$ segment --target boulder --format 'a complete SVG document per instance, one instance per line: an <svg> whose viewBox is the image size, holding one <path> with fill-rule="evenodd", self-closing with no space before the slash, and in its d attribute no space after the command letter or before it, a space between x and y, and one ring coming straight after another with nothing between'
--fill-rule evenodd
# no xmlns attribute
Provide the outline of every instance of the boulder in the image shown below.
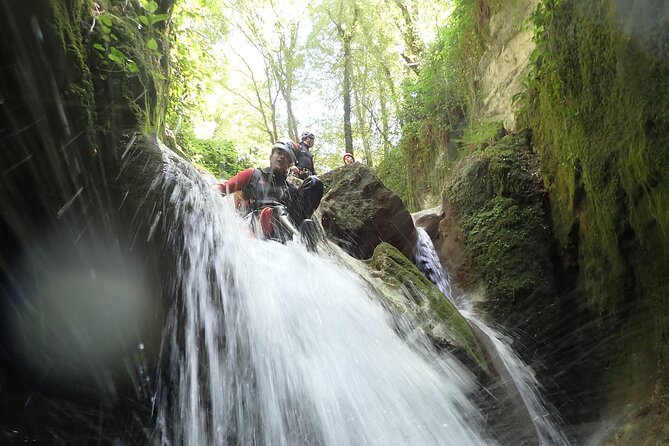
<svg viewBox="0 0 669 446"><path fill-rule="evenodd" d="M326 192L320 205L321 221L326 233L340 246L356 258L367 259L371 257L375 247L382 242L386 242L400 250L407 257L413 260L413 252L416 241L416 233L414 224L410 214L399 197L387 188L383 184L369 168L359 162L330 171L321 176Z"/></svg>
<svg viewBox="0 0 669 446"><path fill-rule="evenodd" d="M432 208L426 209L412 214L412 217L416 226L423 228L434 242L438 237L439 226L440 222L444 217L444 213L441 205Z"/></svg>
<svg viewBox="0 0 669 446"><path fill-rule="evenodd" d="M445 220L441 226L446 237L439 248L442 253L450 250L449 257L455 264L447 266L463 289L470 290L482 285L486 291L486 309L495 321L511 330L539 336L554 319L554 301L556 292L552 259L553 242L541 177L538 173L538 161L532 152L528 133L519 132L504 137L495 143L473 152L454 166L444 199ZM541 321L539 316L547 318Z"/></svg>
<svg viewBox="0 0 669 446"><path fill-rule="evenodd" d="M449 299L440 292L436 286L425 277L413 263L395 248L387 243L381 243L375 248L369 267L395 292L390 296L383 296L403 312L411 314L436 346L449 349L462 361L478 374L482 371L487 373L488 369L484 355L470 326Z"/></svg>

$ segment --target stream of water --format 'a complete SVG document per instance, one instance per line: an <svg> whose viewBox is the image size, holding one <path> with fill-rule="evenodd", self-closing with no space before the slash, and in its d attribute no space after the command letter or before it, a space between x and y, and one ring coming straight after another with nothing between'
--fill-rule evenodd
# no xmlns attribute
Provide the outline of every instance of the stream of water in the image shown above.
<svg viewBox="0 0 669 446"><path fill-rule="evenodd" d="M540 386L531 367L524 363L511 346L512 339L492 327L475 311L471 302L467 300L466 295L461 295L457 299L454 295L449 274L443 269L430 237L423 228L417 227L418 239L416 250L416 263L425 274L456 307L472 327L476 327L480 335L485 338L485 344L492 347L492 352L501 378L508 380L503 385L511 388L511 392L517 396L522 407L526 411L535 433L538 443L542 445L554 445L567 446L569 442L566 436L561 430L555 419L554 412L541 397Z"/></svg>
<svg viewBox="0 0 669 446"><path fill-rule="evenodd" d="M181 177L170 178L166 181L180 181L171 197L183 235L180 268L173 285L183 297L172 313L164 351L170 351L168 379L160 384L157 405L159 429L163 444L208 445L213 444L266 445L477 445L494 443L481 427L481 415L468 396L475 384L471 374L452 357L434 353L425 339L408 341L395 328L388 313L375 301L363 281L356 275L324 257L309 253L302 244L260 241L249 234L235 214L231 201Z"/></svg>

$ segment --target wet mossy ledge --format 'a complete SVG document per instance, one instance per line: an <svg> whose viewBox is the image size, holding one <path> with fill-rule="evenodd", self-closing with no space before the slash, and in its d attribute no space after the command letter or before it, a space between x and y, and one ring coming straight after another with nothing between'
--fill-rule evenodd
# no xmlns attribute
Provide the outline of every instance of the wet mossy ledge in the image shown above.
<svg viewBox="0 0 669 446"><path fill-rule="evenodd" d="M577 297L579 305L591 311L599 342L591 354L606 368L607 396L613 406L650 397L658 386L666 390L669 374L667 365L669 328L669 217L669 13L665 2L651 1L544 0L534 16L537 46L522 120L534 130L534 148L541 157L541 170L550 201L551 216L559 254L565 271L571 271L567 290Z"/></svg>
<svg viewBox="0 0 669 446"><path fill-rule="evenodd" d="M375 249L369 265L391 289L398 290L410 299L411 305L404 309L412 312L433 342L438 346L450 348L469 365L475 364L483 371L488 371L484 356L468 323L443 293L419 271L417 267L396 248L385 242L381 242Z"/></svg>
<svg viewBox="0 0 669 446"><path fill-rule="evenodd" d="M68 81L61 90L62 98L65 104L78 104L87 118L88 128L104 135L116 135L120 132L135 130L146 133L162 133L167 101L168 82L167 77L168 47L165 36L166 24L170 17L173 0L162 0L139 3L119 3L107 0L62 2L57 0L41 0L43 11L50 11L50 16L45 13L39 26L53 28L70 62L59 65L66 68L63 75Z"/></svg>

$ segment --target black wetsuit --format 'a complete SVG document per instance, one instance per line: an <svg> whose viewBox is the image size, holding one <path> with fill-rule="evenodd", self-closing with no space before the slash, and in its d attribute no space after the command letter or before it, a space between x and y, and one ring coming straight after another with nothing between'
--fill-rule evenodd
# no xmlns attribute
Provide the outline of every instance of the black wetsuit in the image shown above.
<svg viewBox="0 0 669 446"><path fill-rule="evenodd" d="M295 165L300 171L299 178L306 179L310 175L316 175L315 169L313 161L313 156L309 150L309 148L304 142L300 142L299 150L296 155L297 160Z"/></svg>
<svg viewBox="0 0 669 446"><path fill-rule="evenodd" d="M262 169L247 169L237 174L232 178L221 185L220 190L225 193L230 193L242 190L244 199L248 201L248 211L258 211L266 207L278 204L285 206L292 220L298 225L305 219L310 217L318 206L323 194L323 184L316 176L308 176L298 188L286 181L286 174L273 173L270 167Z"/></svg>

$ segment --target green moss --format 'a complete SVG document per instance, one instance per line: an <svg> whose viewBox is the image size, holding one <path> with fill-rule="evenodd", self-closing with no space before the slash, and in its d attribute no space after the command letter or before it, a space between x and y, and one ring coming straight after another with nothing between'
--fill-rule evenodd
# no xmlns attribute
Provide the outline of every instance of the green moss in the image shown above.
<svg viewBox="0 0 669 446"><path fill-rule="evenodd" d="M78 0L70 2L50 0L53 16L53 24L64 48L76 65L76 69L69 68L67 72L71 78L64 98L66 103L73 100L81 105L88 115L88 129L110 131L113 126L123 126L122 130L141 128L148 133L162 129L167 97L166 57L159 47L163 39L163 24L168 15L146 10L135 4L119 5L107 0L99 0L94 4L88 0ZM163 1L163 8L169 8L171 2ZM148 25L149 20L156 21Z"/></svg>
<svg viewBox="0 0 669 446"><path fill-rule="evenodd" d="M82 0L70 3L69 7L62 1L50 0L53 16L53 24L60 39L61 45L76 64L76 69L68 69L67 73L72 77L69 81L69 87L65 92L64 102L68 104L73 102L81 105L87 119L88 129L93 129L96 118L95 111L95 98L91 72L86 62L88 54L81 31L81 25L85 23L90 6L87 2Z"/></svg>
<svg viewBox="0 0 669 446"><path fill-rule="evenodd" d="M530 150L527 135L514 134L506 136L493 145L477 150L459 162L455 168L447 188L447 197L454 207L462 230L466 262L478 275L473 274L468 277L471 287L480 278L486 286L488 299L494 306L492 310L499 320L506 320L514 310L514 304L533 296L533 300L540 301L555 294L550 253L551 236L536 168L536 161Z"/></svg>
<svg viewBox="0 0 669 446"><path fill-rule="evenodd" d="M629 296L630 270L630 257L624 242L631 237L645 249L668 242L669 181L665 178L669 161L669 111L668 58L669 33L663 24L668 20L652 1L630 4L623 14L624 1L617 5L595 1L546 1L536 20L540 25L538 56L531 84L531 101L526 118L535 131L536 145L541 155L546 184L550 193L557 236L564 248L576 242L582 271L581 284L592 309L614 315ZM578 225L577 241L570 240L574 225Z"/></svg>
<svg viewBox="0 0 669 446"><path fill-rule="evenodd" d="M652 1L543 0L535 16L537 46L523 121L533 128L535 146L541 157L544 182L549 194L554 228L562 255L574 257L578 270L577 285L586 306L600 316L598 322L605 337L608 331L617 333L617 341L609 346L619 362L613 373L632 379L648 379L648 364L655 364L663 374L666 369L665 358L669 352L666 341L669 278L669 161L669 13L664 2ZM637 367L639 356L644 356L643 367Z"/></svg>
<svg viewBox="0 0 669 446"><path fill-rule="evenodd" d="M460 140L461 143L470 146L474 146L482 144L489 145L501 137L504 133L503 123L499 122L490 122L484 120L466 127L463 131L463 134Z"/></svg>
<svg viewBox="0 0 669 446"><path fill-rule="evenodd" d="M426 306L430 312L437 316L437 320L441 322L448 336L456 347L462 348L483 370L487 370L484 358L471 329L466 321L460 314L452 303L419 271L417 267L398 250L390 244L383 242L376 247L369 265L374 269L381 272L383 279L392 287L396 289L402 288L407 291L409 295L418 306ZM422 323L429 322L423 318Z"/></svg>
<svg viewBox="0 0 669 446"><path fill-rule="evenodd" d="M537 206L519 206L515 200L502 197L495 197L480 208L463 218L461 223L465 236L466 251L470 259L475 259L476 267L487 283L491 299L509 300L517 296L527 296L535 292L545 296L554 291L550 277L552 270L546 254L546 245L550 242L547 231L541 229L545 218L541 208Z"/></svg>

